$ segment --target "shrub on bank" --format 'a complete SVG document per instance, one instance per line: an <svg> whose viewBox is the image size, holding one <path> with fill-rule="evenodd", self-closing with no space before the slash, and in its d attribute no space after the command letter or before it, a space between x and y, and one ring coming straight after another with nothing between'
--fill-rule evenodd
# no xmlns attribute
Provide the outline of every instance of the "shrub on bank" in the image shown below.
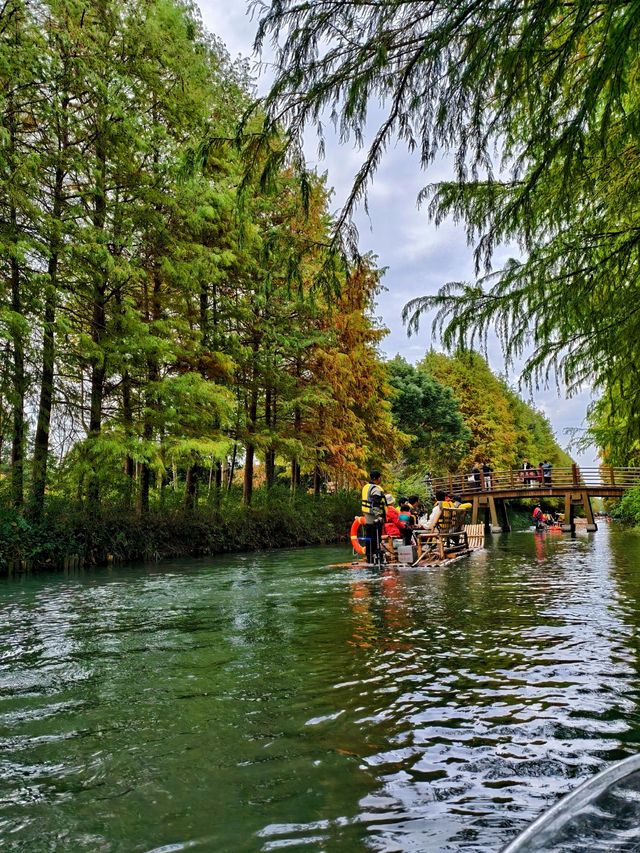
<svg viewBox="0 0 640 853"><path fill-rule="evenodd" d="M611 516L624 523L632 525L640 526L640 487L634 487L626 491L618 503L611 510Z"/></svg>
<svg viewBox="0 0 640 853"><path fill-rule="evenodd" d="M243 506L239 494L235 492L225 495L218 505L204 506L194 510L154 507L144 518L138 518L128 509L104 506L99 512L57 501L50 502L40 522L31 522L9 509L0 510L0 571L22 567L36 569L61 568L69 556L77 554L81 565L101 565L109 560L128 561L202 555L329 543L346 539L351 522L358 507L358 495L352 492L340 492L316 497L302 493L292 496L287 490L257 490L252 507Z"/></svg>

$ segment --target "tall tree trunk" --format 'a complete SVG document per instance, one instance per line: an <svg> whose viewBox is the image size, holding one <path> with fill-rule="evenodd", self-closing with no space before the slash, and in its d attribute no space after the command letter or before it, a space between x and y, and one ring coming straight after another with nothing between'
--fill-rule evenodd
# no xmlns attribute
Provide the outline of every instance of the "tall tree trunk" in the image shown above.
<svg viewBox="0 0 640 853"><path fill-rule="evenodd" d="M291 481L290 485L292 493L295 493L300 484L300 478L301 472L299 463L297 458L293 457L291 464ZM297 405L294 410L294 435L298 438L301 428L301 413L299 408Z"/></svg>
<svg viewBox="0 0 640 853"><path fill-rule="evenodd" d="M265 473L267 490L273 488L275 481L275 451L270 440L270 443L265 454ZM265 425L271 434L275 425L275 401L272 388L268 385L265 395Z"/></svg>
<svg viewBox="0 0 640 853"><path fill-rule="evenodd" d="M89 431L90 445L94 443L101 433L104 387L106 372L106 355L103 349L103 344L106 337L106 308L107 272L102 269L96 271L93 284L92 303L91 338L96 351L91 360L91 386ZM96 131L96 162L94 198L93 226L99 234L105 229L107 204L106 193L106 147L104 109L99 107ZM92 447L92 469L89 480L87 492L90 504L97 506L100 500L99 479L95 454Z"/></svg>
<svg viewBox="0 0 640 853"><path fill-rule="evenodd" d="M255 375L249 404L247 428L249 435L249 439L246 444L245 449L245 460L243 490L243 502L246 506L251 504L253 491L255 445L251 439L251 437L255 431L257 415L257 389L255 385Z"/></svg>
<svg viewBox="0 0 640 853"><path fill-rule="evenodd" d="M193 464L188 467L187 471L185 489L185 507L189 512L195 509L197 501L197 488L199 476L199 468L197 464Z"/></svg>
<svg viewBox="0 0 640 853"><path fill-rule="evenodd" d="M89 437L95 441L101 433L104 384L106 373L106 357L104 353L99 351L93 358L92 362L89 431ZM106 334L106 282L104 278L95 284L93 296L92 331L92 341L100 350ZM88 486L88 498L90 503L95 506L100 502L99 478L97 468L97 461L94 456L92 463L92 470Z"/></svg>
<svg viewBox="0 0 640 853"><path fill-rule="evenodd" d="M24 501L24 469L25 427L24 410L26 391L26 380L24 366L24 347L23 332L20 322L15 319L24 317L21 295L21 274L17 255L19 238L17 208L11 200L9 214L11 239L13 243L10 260L11 308L15 316L11 324L11 334L13 355L12 374L12 415L13 425L11 463L11 486L12 502L15 508L22 509ZM8 112L9 146L8 155L11 172L16 171L18 159L17 144L16 107L12 95L8 97Z"/></svg>
<svg viewBox="0 0 640 853"><path fill-rule="evenodd" d="M314 468L313 481L314 495L317 499L320 496L323 479L320 466L320 461L324 452L316 447L315 455L316 459L316 463ZM323 407L320 407L318 414L318 425L320 434L322 434L324 427L325 416Z"/></svg>
<svg viewBox="0 0 640 853"><path fill-rule="evenodd" d="M4 447L5 435L7 416L4 403L4 398L0 394L0 464L2 463Z"/></svg>
<svg viewBox="0 0 640 853"><path fill-rule="evenodd" d="M208 294L207 284L203 282L200 287L199 302L200 323L201 341L203 347L206 348L209 343L209 317Z"/></svg>
<svg viewBox="0 0 640 853"><path fill-rule="evenodd" d="M13 360L13 392L12 396L13 422L13 429L11 463L11 482L12 502L15 508L21 509L24 502L24 456L25 434L24 406L26 390L26 381L24 369L24 346L22 329L15 321L12 326ZM20 288L20 272L17 259L11 258L11 307L16 316L22 316L22 308ZM15 210L11 209L12 228L16 228L16 217Z"/></svg>
<svg viewBox="0 0 640 853"><path fill-rule="evenodd" d="M238 445L237 441L234 442L231 460L229 466L228 470L227 489L229 493L232 487L235 472L235 468L237 457L237 453Z"/></svg>
<svg viewBox="0 0 640 853"><path fill-rule="evenodd" d="M290 488L292 493L295 493L300 484L300 476L301 472L298 457L293 457L291 464L291 471ZM294 438L299 439L301 428L301 412L300 408L297 404L294 408ZM300 355L296 361L295 376L298 381L297 386L299 391L302 368Z"/></svg>
<svg viewBox="0 0 640 853"><path fill-rule="evenodd" d="M145 403L145 411L143 429L143 438L147 446L152 442L154 430L153 417L158 407L157 392L155 386L159 378L159 367L156 355L150 354L147 360L147 387ZM151 469L148 461L143 461L141 468L141 472L137 511L139 515L147 514L149 507L149 498L151 479ZM158 321L161 315L161 281L159 269L155 267L153 275L153 288L150 312L147 312L147 320Z"/></svg>
<svg viewBox="0 0 640 853"><path fill-rule="evenodd" d="M43 510L49 448L49 438L54 385L55 357L55 326L60 244L60 232L63 202L63 185L65 174L60 158L63 150L67 143L65 126L59 149L54 181L51 231L48 268L48 281L45 297L41 382L39 403L32 466L32 477L30 497L30 512L33 518L39 518ZM63 101L63 111L66 110L67 102Z"/></svg>
<svg viewBox="0 0 640 853"><path fill-rule="evenodd" d="M122 410L125 433L127 441L131 440L133 436L133 412L131 394L131 378L129 372L125 369L122 379ZM127 452L124 463L124 471L127 478L126 491L126 506L131 507L133 499L135 472L134 458Z"/></svg>
<svg viewBox="0 0 640 853"><path fill-rule="evenodd" d="M154 437L154 422L158 409L158 396L156 386L160 376L158 359L152 351L147 358L147 380L145 398L145 410L143 428L143 439L148 449ZM158 258L159 252L157 244L150 243L150 253L152 264L152 280L153 284L151 306L149 307L145 281L145 303L146 321L156 323L161 317L161 278ZM148 461L143 461L141 473L139 494L137 510L138 515L145 515L149 508L149 497L151 481L151 469ZM158 122L157 102L154 94L154 99L152 107L152 116L154 123ZM157 147L153 152L154 172L160 161L160 154ZM154 208L156 215L161 215L161 205L155 203ZM152 334L156 334L156 330L152 328Z"/></svg>

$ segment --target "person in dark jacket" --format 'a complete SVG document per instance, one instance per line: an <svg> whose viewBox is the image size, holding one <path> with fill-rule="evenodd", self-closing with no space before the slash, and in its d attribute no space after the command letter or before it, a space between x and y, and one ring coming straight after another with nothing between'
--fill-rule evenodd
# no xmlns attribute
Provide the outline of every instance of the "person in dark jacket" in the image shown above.
<svg viewBox="0 0 640 853"><path fill-rule="evenodd" d="M492 469L487 461L485 461L482 466L483 479L484 485L484 490L491 490L492 486Z"/></svg>
<svg viewBox="0 0 640 853"><path fill-rule="evenodd" d="M361 511L365 519L366 555L367 563L378 563L382 561L381 541L382 531L386 516L386 497L381 485L381 471L374 470L370 472L369 482L362 488L361 505Z"/></svg>

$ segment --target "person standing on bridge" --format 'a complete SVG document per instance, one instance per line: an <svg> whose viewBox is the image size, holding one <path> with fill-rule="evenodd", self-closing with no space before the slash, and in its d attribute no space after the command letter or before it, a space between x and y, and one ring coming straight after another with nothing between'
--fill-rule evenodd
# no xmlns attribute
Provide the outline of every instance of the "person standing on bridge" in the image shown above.
<svg viewBox="0 0 640 853"><path fill-rule="evenodd" d="M552 483L552 464L545 459L542 464L544 484L546 486L550 486Z"/></svg>
<svg viewBox="0 0 640 853"><path fill-rule="evenodd" d="M481 474L477 461L467 479L469 484L470 489L474 491L480 491Z"/></svg>
<svg viewBox="0 0 640 853"><path fill-rule="evenodd" d="M527 457L525 457L521 466L522 476L523 483L531 487L534 485L533 481L533 477L535 477L535 473L532 466Z"/></svg>
<svg viewBox="0 0 640 853"><path fill-rule="evenodd" d="M492 489L492 479L491 475L492 473L492 469L489 464L487 459L484 461L482 468L484 485L484 489L488 491Z"/></svg>

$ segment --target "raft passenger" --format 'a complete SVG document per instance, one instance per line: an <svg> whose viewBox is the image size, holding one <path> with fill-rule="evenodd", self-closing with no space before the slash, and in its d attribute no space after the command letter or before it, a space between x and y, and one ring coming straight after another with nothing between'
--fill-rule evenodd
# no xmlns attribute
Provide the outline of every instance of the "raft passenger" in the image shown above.
<svg viewBox="0 0 640 853"><path fill-rule="evenodd" d="M538 530L544 529L545 525L545 518L544 514L541 509L539 503L534 509L532 514L535 525Z"/></svg>
<svg viewBox="0 0 640 853"><path fill-rule="evenodd" d="M414 526L418 526L418 521L423 512L419 496L415 495L412 495L407 498L407 501L411 507L412 521Z"/></svg>
<svg viewBox="0 0 640 853"><path fill-rule="evenodd" d="M385 535L394 538L401 538L402 532L404 525L400 517L400 512L395 506L395 498L390 494L385 494L386 508L386 519L383 530Z"/></svg>
<svg viewBox="0 0 640 853"><path fill-rule="evenodd" d="M417 519L414 520L411 506L407 499L400 499L400 506L399 519L403 525L402 529L403 541L405 545L409 545L412 543L413 535L413 528Z"/></svg>
<svg viewBox="0 0 640 853"><path fill-rule="evenodd" d="M420 518L420 526L424 529L428 531L434 530L442 513L443 503L446 497L445 493L442 491L436 491L435 496L436 502L429 516L427 518L426 514Z"/></svg>

